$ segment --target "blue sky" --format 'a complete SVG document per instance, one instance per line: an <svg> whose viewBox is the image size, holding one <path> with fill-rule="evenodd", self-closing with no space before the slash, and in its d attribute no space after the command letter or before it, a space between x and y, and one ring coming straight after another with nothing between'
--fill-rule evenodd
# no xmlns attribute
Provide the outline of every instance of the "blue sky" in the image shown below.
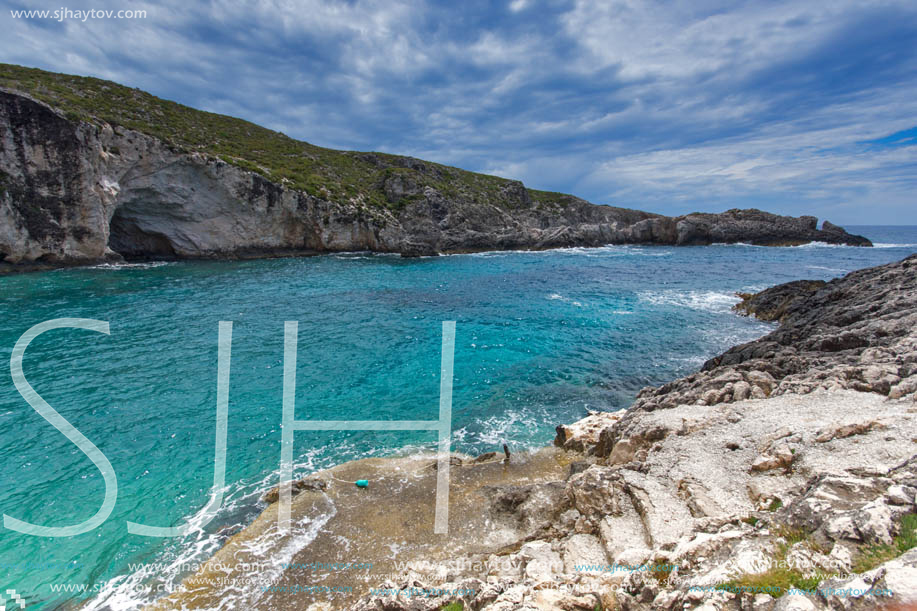
<svg viewBox="0 0 917 611"><path fill-rule="evenodd" d="M401 153L521 180L530 187L574 193L592 201L673 214L752 206L787 214L810 214L847 224L917 224L917 1L824 0L760 1L507 0L503 2L346 1L178 2L116 4L95 0L85 7L44 2L3 2L0 61L106 78L202 109L239 116L322 146ZM145 20L13 20L10 9L61 7L147 10Z"/></svg>

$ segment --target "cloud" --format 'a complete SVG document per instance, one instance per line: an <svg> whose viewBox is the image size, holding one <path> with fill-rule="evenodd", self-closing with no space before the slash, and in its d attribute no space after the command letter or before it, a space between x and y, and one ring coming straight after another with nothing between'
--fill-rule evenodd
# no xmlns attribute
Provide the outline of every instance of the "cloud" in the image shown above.
<svg viewBox="0 0 917 611"><path fill-rule="evenodd" d="M804 0L761 3L712 0L635 1L513 0L501 6L410 0L277 0L195 3L170 0L155 5L138 1L127 8L147 10L147 19L54 23L1 16L5 34L0 43L0 60L110 79L200 108L239 116L323 146L404 153L523 180L532 187L571 192L597 202L648 208L667 213L754 205L797 214L835 210L837 222L887 220L917 222L917 207L910 207L917 167L917 147L912 136L917 108L917 8L905 1ZM125 9L124 5L99 0L95 8ZM45 8L37 2L18 4L10 8Z"/></svg>

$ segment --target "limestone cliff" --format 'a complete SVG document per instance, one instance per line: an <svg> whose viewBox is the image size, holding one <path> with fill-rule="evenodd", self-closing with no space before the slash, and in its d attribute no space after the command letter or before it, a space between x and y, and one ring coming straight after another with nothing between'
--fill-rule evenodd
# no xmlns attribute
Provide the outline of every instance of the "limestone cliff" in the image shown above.
<svg viewBox="0 0 917 611"><path fill-rule="evenodd" d="M364 250L415 255L499 249L524 249L638 243L693 245L725 241L779 246L817 241L868 246L869 242L827 222L818 230L816 217L783 217L755 210L733 210L720 214L695 214L674 218L633 210L591 204L573 196L529 190L521 182L480 175L417 159L374 153L352 153L322 149L240 121L170 104L189 114L183 124L155 106L148 121L134 123L114 114L85 115L67 98L45 97L59 103L56 107L20 90L0 88L0 259L6 266L79 264L114 258L217 258ZM269 145L290 150L262 160L258 143L213 142L164 136L155 122L159 116L164 125L175 127L173 134L197 120L230 121L237 135L265 131ZM303 165L298 174L282 165L301 156ZM82 93L83 79L68 77L76 82L68 92ZM20 86L15 79L0 77L0 84ZM219 154L228 145L238 156ZM164 106L167 102L142 94ZM121 87L110 83L101 89Z"/></svg>

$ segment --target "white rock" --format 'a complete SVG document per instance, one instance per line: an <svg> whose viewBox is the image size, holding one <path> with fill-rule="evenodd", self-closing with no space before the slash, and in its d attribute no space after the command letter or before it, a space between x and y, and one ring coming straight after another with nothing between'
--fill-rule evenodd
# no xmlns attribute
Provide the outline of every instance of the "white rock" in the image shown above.
<svg viewBox="0 0 917 611"><path fill-rule="evenodd" d="M588 573L597 574L602 573L607 566L608 562L605 549L600 540L596 536L585 534L574 534L564 542L563 563L565 572L570 575ZM596 568L585 568L590 566Z"/></svg>
<svg viewBox="0 0 917 611"><path fill-rule="evenodd" d="M893 591L895 602L908 603L917 602L917 548L910 550L898 558L892 560L881 565L880 570L885 569L884 580L887 588Z"/></svg>
<svg viewBox="0 0 917 611"><path fill-rule="evenodd" d="M894 522L891 510L881 499L869 503L855 513L853 519L858 531L866 541L891 544L893 537L892 531Z"/></svg>
<svg viewBox="0 0 917 611"><path fill-rule="evenodd" d="M535 541L524 544L521 548L519 555L526 560L524 572L525 576L536 581L550 581L559 573L563 572L564 566L560 554L553 551L550 543L543 541Z"/></svg>
<svg viewBox="0 0 917 611"><path fill-rule="evenodd" d="M775 606L775 611L813 611L817 609L816 605L805 595L797 594L788 594L779 598Z"/></svg>
<svg viewBox="0 0 917 611"><path fill-rule="evenodd" d="M914 503L915 495L915 488L910 486L898 485L892 485L886 493L887 500L890 504L899 505L909 505Z"/></svg>
<svg viewBox="0 0 917 611"><path fill-rule="evenodd" d="M741 401L746 399L750 396L751 390L751 385L744 381L739 381L734 384L733 389L733 397L735 401Z"/></svg>
<svg viewBox="0 0 917 611"><path fill-rule="evenodd" d="M787 444L782 443L770 449L756 458L751 467L752 471L766 471L781 468L786 468L791 465L795 457L793 452Z"/></svg>
<svg viewBox="0 0 917 611"><path fill-rule="evenodd" d="M635 442L629 439L622 439L616 443L607 459L607 463L609 466L625 464L633 460L637 452L638 446Z"/></svg>

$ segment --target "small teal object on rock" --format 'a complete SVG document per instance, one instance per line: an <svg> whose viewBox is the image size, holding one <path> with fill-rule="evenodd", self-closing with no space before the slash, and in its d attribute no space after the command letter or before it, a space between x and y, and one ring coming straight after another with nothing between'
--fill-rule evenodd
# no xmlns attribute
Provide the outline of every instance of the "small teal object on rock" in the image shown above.
<svg viewBox="0 0 917 611"><path fill-rule="evenodd" d="M367 488L369 483L368 480L357 480L355 483L356 487Z"/></svg>

